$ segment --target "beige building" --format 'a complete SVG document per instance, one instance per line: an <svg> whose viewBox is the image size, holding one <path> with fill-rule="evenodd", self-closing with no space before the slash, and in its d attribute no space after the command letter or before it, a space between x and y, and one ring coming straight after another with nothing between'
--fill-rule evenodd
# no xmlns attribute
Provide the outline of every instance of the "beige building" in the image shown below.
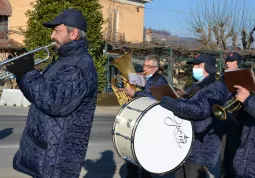
<svg viewBox="0 0 255 178"><path fill-rule="evenodd" d="M102 27L102 32L105 39L114 42L143 42L144 11L144 4L153 0L98 0L102 7L103 17L105 22ZM33 7L31 3L35 3L37 0L0 0L0 47L4 47L3 43L8 46L15 44L16 46L19 43L23 44L24 37L20 29L26 29L27 25L27 18L25 14L27 11L32 9Z"/></svg>
<svg viewBox="0 0 255 178"><path fill-rule="evenodd" d="M121 42L125 41L130 42L143 42L143 38L144 16L144 5L146 2L150 2L153 0L99 0L99 2L103 7L102 9L103 15L105 22L102 28L103 28L103 32L105 39L110 41L117 42Z"/></svg>

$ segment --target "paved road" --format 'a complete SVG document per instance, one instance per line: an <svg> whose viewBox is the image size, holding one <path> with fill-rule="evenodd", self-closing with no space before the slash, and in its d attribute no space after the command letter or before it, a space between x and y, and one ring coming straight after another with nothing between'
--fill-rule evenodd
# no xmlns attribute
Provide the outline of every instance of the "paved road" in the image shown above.
<svg viewBox="0 0 255 178"><path fill-rule="evenodd" d="M85 162L85 165L82 170L80 178L116 178L125 177L126 173L125 165L123 160L118 157L113 147L111 133L112 125L117 112L119 108L97 108L96 117L95 117L88 149ZM27 108L9 107L0 107L0 178L26 178L30 177L19 173L12 169L12 159L14 154L17 150L19 145L19 141L23 130L25 125L26 118L27 112Z"/></svg>
<svg viewBox="0 0 255 178"><path fill-rule="evenodd" d="M117 109L105 114L102 112L97 112L95 117L93 126L88 150L85 162L86 168L84 167L81 173L81 178L100 178L102 177L107 178L120 177L118 168L123 165L123 160L117 157L116 153L113 147L111 138L111 131L115 113L116 113ZM0 173L0 178L24 178L29 176L24 175L17 172L12 169L12 159L14 154L18 148L21 135L25 125L26 118L27 112L27 108L9 107L0 107Z"/></svg>

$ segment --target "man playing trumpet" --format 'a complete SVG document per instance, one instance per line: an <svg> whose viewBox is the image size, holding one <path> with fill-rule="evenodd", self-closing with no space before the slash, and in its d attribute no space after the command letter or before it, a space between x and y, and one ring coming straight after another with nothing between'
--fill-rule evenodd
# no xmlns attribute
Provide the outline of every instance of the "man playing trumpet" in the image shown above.
<svg viewBox="0 0 255 178"><path fill-rule="evenodd" d="M243 126L243 119L244 115L247 115L243 112L243 108L241 110L230 113L227 114L228 120L226 124L225 125L225 129L226 135L223 136L222 143L221 153L222 165L221 176L225 178L229 178L234 176L233 164L233 161L236 151L240 144L240 139ZM225 70L236 70L241 68L242 57L239 54L235 53L230 53L225 59ZM229 100L230 100L234 97L235 93L229 93ZM223 83L224 81L224 75L223 78Z"/></svg>
<svg viewBox="0 0 255 178"><path fill-rule="evenodd" d="M241 119L245 120L244 121L244 124L241 137L241 142L239 147L236 152L233 163L235 176L237 178L254 178L255 176L255 149L254 144L255 146L255 139L254 141L255 135L255 96L250 94L248 90L241 86L236 85L233 87L237 88L237 94L235 95L236 99L242 103L243 105L244 111L249 115L246 117ZM237 138L233 138L231 139L235 139Z"/></svg>
<svg viewBox="0 0 255 178"><path fill-rule="evenodd" d="M13 159L13 168L18 171L36 178L78 178L85 158L96 106L97 86L97 75L92 58L88 52L88 46L86 34L87 30L87 25L86 20L82 13L74 9L68 9L59 14L55 19L42 24L48 28L52 28L51 39L56 42L56 51L60 58L41 72L34 69L34 58L30 55L23 57L6 68L17 77L17 82L24 95L31 103L29 110L26 126L23 132L20 143L20 147Z"/></svg>

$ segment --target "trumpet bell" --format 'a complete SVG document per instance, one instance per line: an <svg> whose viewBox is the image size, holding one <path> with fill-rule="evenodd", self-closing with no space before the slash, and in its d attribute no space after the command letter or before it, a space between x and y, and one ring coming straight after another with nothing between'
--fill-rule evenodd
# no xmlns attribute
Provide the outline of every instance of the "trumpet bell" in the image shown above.
<svg viewBox="0 0 255 178"><path fill-rule="evenodd" d="M227 114L225 108L219 105L215 105L217 104L213 105L212 110L212 111L215 116L216 117L221 120L226 120L227 118Z"/></svg>
<svg viewBox="0 0 255 178"><path fill-rule="evenodd" d="M233 98L227 102L224 106L217 105L213 105L212 110L214 114L218 119L222 120L226 120L227 118L227 113L231 113L235 111L238 111L242 106L242 104L235 98Z"/></svg>

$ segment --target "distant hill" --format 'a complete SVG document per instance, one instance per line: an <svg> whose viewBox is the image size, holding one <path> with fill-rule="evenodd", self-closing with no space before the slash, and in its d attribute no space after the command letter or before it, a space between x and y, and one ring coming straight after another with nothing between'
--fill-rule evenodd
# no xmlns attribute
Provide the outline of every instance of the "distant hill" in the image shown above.
<svg viewBox="0 0 255 178"><path fill-rule="evenodd" d="M165 30L158 30L149 28L152 30L152 42L158 42L162 44L163 42L166 45L173 45L186 47L191 48L198 48L202 46L198 43L196 38L188 37L180 37L171 35L171 33ZM144 29L144 36L145 38L145 33L147 29L145 27Z"/></svg>

